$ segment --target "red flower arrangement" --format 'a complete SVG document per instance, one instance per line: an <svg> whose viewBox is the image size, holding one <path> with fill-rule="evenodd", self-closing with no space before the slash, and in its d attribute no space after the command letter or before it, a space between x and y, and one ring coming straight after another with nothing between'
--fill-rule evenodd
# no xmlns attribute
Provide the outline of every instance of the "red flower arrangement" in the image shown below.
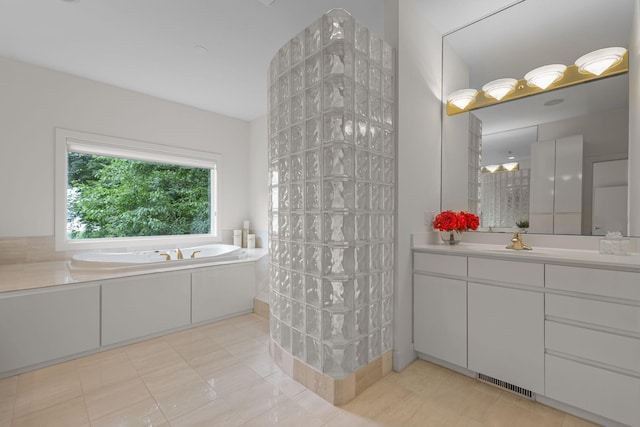
<svg viewBox="0 0 640 427"><path fill-rule="evenodd" d="M433 227L440 231L459 231L476 230L479 225L479 218L477 215L464 211L456 212L449 210L437 214L433 222Z"/></svg>

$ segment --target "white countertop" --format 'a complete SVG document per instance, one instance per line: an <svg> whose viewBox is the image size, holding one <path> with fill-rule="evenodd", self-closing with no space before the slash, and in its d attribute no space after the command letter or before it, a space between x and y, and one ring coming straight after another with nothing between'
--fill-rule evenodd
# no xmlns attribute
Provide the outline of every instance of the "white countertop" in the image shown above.
<svg viewBox="0 0 640 427"><path fill-rule="evenodd" d="M568 249L536 247L531 250L516 250L506 249L505 245L500 245L463 242L454 246L443 244L426 244L418 243L413 245L412 250L419 252L478 257L530 262L538 262L589 267L595 267L640 272L640 254L634 253L627 255L611 255L601 254L597 251L589 250Z"/></svg>
<svg viewBox="0 0 640 427"><path fill-rule="evenodd" d="M55 286L89 282L114 278L181 270L196 268L203 268L218 265L224 265L255 261L267 254L267 249L245 249L248 256L239 260L193 264L173 264L169 262L157 263L159 268L134 271L127 270L123 271L113 270L96 273L76 273L72 274L68 267L67 261L55 261L0 265L0 293Z"/></svg>

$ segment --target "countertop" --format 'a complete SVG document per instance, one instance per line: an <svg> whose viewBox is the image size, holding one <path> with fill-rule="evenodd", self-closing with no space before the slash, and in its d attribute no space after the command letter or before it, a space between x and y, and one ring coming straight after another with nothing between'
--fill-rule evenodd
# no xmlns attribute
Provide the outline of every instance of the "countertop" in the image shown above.
<svg viewBox="0 0 640 427"><path fill-rule="evenodd" d="M94 273L80 272L72 274L68 266L68 261L37 262L17 264L0 265L0 293L33 289L90 282L109 279L172 271L178 271L188 269L209 267L219 265L226 265L254 261L259 259L267 254L267 249L245 249L248 257L238 260L195 264L183 263L170 264L172 261L157 263L157 268L148 268L139 271L128 269L104 271Z"/></svg>
<svg viewBox="0 0 640 427"><path fill-rule="evenodd" d="M627 271L640 272L640 254L634 253L627 255L613 255L601 254L597 251L586 250L534 247L533 250L514 250L506 249L504 245L469 243L463 242L457 245L433 244L414 244L412 249L417 252L433 253L508 260L538 262L554 264L571 265L582 267L594 267Z"/></svg>

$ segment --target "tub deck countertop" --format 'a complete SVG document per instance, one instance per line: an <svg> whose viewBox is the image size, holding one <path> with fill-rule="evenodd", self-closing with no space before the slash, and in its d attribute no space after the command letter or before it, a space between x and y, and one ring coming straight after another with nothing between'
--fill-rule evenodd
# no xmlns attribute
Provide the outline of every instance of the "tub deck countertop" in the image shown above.
<svg viewBox="0 0 640 427"><path fill-rule="evenodd" d="M209 263L170 265L170 261L158 264L158 269L146 269L142 271L119 271L115 270L93 273L77 272L72 274L68 267L67 261L55 261L0 265L0 293L17 291L97 281L115 278L189 269L210 267L216 265L223 265L254 261L266 255L268 251L265 247L257 249L245 249L248 256L244 259Z"/></svg>

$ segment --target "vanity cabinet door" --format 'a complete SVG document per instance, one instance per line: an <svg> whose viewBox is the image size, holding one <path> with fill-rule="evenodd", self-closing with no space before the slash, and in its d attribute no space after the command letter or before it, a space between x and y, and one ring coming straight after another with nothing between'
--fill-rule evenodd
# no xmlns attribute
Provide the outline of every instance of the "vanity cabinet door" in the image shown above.
<svg viewBox="0 0 640 427"><path fill-rule="evenodd" d="M468 369L532 391L544 395L544 297L543 293L468 282Z"/></svg>
<svg viewBox="0 0 640 427"><path fill-rule="evenodd" d="M414 350L425 354L462 367L467 367L467 286L466 281L437 277L419 274L414 274Z"/></svg>

